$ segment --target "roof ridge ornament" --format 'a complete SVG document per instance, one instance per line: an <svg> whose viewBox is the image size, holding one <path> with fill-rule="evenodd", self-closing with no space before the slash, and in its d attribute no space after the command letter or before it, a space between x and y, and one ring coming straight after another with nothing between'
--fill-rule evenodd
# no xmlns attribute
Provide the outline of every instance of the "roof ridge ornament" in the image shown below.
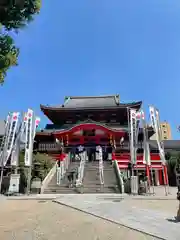
<svg viewBox="0 0 180 240"><path fill-rule="evenodd" d="M120 103L120 95L118 94L114 96L115 100L115 102L118 106Z"/></svg>

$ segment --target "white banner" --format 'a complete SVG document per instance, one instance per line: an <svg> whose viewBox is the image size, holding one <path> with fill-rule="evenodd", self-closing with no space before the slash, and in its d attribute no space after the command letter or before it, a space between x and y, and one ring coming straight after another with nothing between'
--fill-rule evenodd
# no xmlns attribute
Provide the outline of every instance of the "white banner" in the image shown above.
<svg viewBox="0 0 180 240"><path fill-rule="evenodd" d="M12 115L10 126L9 132L7 140L7 149L5 155L4 162L4 166L5 166L12 152L15 141L16 132L18 127L18 123L20 114L19 112L14 112Z"/></svg>
<svg viewBox="0 0 180 240"><path fill-rule="evenodd" d="M36 130L38 128L40 121L40 117L36 117L35 120L34 129L33 138L35 138Z"/></svg>
<svg viewBox="0 0 180 240"><path fill-rule="evenodd" d="M24 113L23 121L21 125L20 136L20 141L23 143L25 143L26 132L27 118L27 113Z"/></svg>
<svg viewBox="0 0 180 240"><path fill-rule="evenodd" d="M25 156L24 160L25 162L25 166L31 166L32 162L33 143L33 134L34 136L33 127L33 110L29 109L28 108L27 117L26 127L25 136Z"/></svg>
<svg viewBox="0 0 180 240"><path fill-rule="evenodd" d="M25 113L19 129L17 134L16 137L14 145L11 156L11 166L18 166L19 162L20 146L22 141L24 144L24 140L23 138L25 135L25 130L27 119L26 115L28 114Z"/></svg>
<svg viewBox="0 0 180 240"><path fill-rule="evenodd" d="M155 111L155 113L157 125L159 140L162 144L163 143L162 140L162 136L160 122L159 112L156 108Z"/></svg>
<svg viewBox="0 0 180 240"><path fill-rule="evenodd" d="M160 122L159 112L156 108L155 111L157 124L159 143L159 149L160 155L163 165L167 164L166 163L164 148L164 143L162 139L162 136Z"/></svg>
<svg viewBox="0 0 180 240"><path fill-rule="evenodd" d="M143 164L145 164L149 166L151 165L150 149L149 146L147 131L146 124L145 116L144 111L141 111L142 124L143 132L143 151L144 149L143 154Z"/></svg>
<svg viewBox="0 0 180 240"><path fill-rule="evenodd" d="M161 139L161 132L159 118L159 114L158 110L153 107L154 106L150 106L149 109L150 113L150 117L153 129L154 129L156 135L156 139L158 147L161 160L162 164L164 164L165 166L166 163L164 151L163 141Z"/></svg>
<svg viewBox="0 0 180 240"><path fill-rule="evenodd" d="M19 136L16 142L12 151L11 158L11 166L18 166L19 162L20 147L20 139Z"/></svg>
<svg viewBox="0 0 180 240"><path fill-rule="evenodd" d="M100 180L100 184L104 184L104 178L103 163L103 156L102 147L99 146L99 172Z"/></svg>
<svg viewBox="0 0 180 240"><path fill-rule="evenodd" d="M130 148L131 158L131 162L132 164L136 164L137 157L136 150L136 141L137 137L136 134L137 136L136 121L136 110L132 109L130 109Z"/></svg>
<svg viewBox="0 0 180 240"><path fill-rule="evenodd" d="M11 119L12 117L10 113L9 113L6 120L5 126L5 130L3 138L1 143L0 152L0 166L2 166L4 161L6 151L7 147L7 142L9 134L10 127L11 123Z"/></svg>
<svg viewBox="0 0 180 240"><path fill-rule="evenodd" d="M143 146L144 144L143 149L144 149L143 154L143 164L145 164L149 166L151 166L151 160L150 153L149 142L146 140L144 140L144 142Z"/></svg>

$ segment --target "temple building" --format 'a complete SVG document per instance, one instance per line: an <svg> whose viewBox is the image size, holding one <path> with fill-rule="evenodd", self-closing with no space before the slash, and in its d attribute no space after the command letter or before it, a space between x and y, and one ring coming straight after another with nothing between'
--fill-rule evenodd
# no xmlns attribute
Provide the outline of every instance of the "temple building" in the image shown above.
<svg viewBox="0 0 180 240"><path fill-rule="evenodd" d="M34 149L40 152L45 152L54 156L54 158L58 159L61 147L59 146L63 146L65 153L69 153L76 154L78 146L82 146L86 149L87 155L87 161L89 162L98 160L96 154L96 148L100 145L103 150L103 161L111 161L113 158L117 160L120 171L126 176L127 175L130 161L129 134L128 121L128 109L133 109L137 110L141 109L142 102L140 101L128 103L121 103L119 95L111 95L109 96L99 96L95 97L91 96L81 97L65 97L64 104L55 106L41 105L40 108L44 114L52 123L46 125L45 129L36 133ZM164 184L163 173L163 168L157 150L152 148L150 153L152 168L151 172L154 176L154 184ZM143 161L143 132L141 128L138 137L138 141L137 160L134 169L140 172L142 171L146 171L146 167ZM155 133L152 128L148 126L148 139Z"/></svg>

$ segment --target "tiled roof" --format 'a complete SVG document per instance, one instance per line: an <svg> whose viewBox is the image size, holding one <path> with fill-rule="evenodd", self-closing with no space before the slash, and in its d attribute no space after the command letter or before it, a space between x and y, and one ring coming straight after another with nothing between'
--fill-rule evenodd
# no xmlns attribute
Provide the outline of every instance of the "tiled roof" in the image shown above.
<svg viewBox="0 0 180 240"><path fill-rule="evenodd" d="M164 140L164 146L165 150L180 150L180 140ZM150 147L154 149L158 149L157 143L156 140L150 140L149 143L150 143Z"/></svg>
<svg viewBox="0 0 180 240"><path fill-rule="evenodd" d="M119 95L113 95L111 96L101 96L95 97L91 96L83 97L70 97L66 98L64 105L65 108L78 108L95 107L100 107L115 106L119 105Z"/></svg>
<svg viewBox="0 0 180 240"><path fill-rule="evenodd" d="M119 96L120 95L111 95L107 96L92 96L78 97L80 96L74 97L70 96L65 98L64 104L60 105L53 106L45 105L40 105L42 111L45 110L56 110L60 109L64 110L69 109L88 109L92 108L96 109L101 108L108 108L108 107L112 108L116 107L121 108L132 107L136 108L140 108L140 107L142 103L141 101L137 102L125 103L120 103Z"/></svg>
<svg viewBox="0 0 180 240"><path fill-rule="evenodd" d="M0 136L4 135L5 131L5 121L4 120L0 120Z"/></svg>

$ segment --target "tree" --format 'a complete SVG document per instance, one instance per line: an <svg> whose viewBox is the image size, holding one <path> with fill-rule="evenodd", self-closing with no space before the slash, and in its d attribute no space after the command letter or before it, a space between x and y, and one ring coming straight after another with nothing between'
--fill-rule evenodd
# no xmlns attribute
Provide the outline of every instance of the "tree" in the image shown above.
<svg viewBox="0 0 180 240"><path fill-rule="evenodd" d="M179 163L180 159L180 152L176 151L174 151L166 153L166 157L167 163L168 173L169 181L170 185L175 186L176 186L176 177L175 168L178 161Z"/></svg>
<svg viewBox="0 0 180 240"><path fill-rule="evenodd" d="M175 167L177 162L180 160L180 153L176 151L171 151L173 152L169 152L166 154L166 158L168 166L172 168L174 170Z"/></svg>
<svg viewBox="0 0 180 240"><path fill-rule="evenodd" d="M16 66L17 64L17 60L19 53L19 49L15 47L14 42L12 38L6 34L2 35L0 35L0 83L3 83L6 75L7 70L12 66Z"/></svg>
<svg viewBox="0 0 180 240"><path fill-rule="evenodd" d="M53 159L53 158L46 154L36 153L33 154L32 171L32 176L31 180L35 178L40 178L42 182L48 173L51 169L55 163L55 162ZM20 192L23 193L25 189L27 181L27 170L24 165L24 152L22 152L20 153L19 166L19 171L21 176L20 185Z"/></svg>
<svg viewBox="0 0 180 240"><path fill-rule="evenodd" d="M18 29L20 29L28 25L29 22L33 20L33 16L34 16L38 13L39 13L41 5L41 0L15 0L17 1L0 0L0 55L0 84L2 84L3 83L7 72L10 67L18 65L19 48L16 47L14 41L10 35L9 34L10 31L14 31L18 34Z"/></svg>

